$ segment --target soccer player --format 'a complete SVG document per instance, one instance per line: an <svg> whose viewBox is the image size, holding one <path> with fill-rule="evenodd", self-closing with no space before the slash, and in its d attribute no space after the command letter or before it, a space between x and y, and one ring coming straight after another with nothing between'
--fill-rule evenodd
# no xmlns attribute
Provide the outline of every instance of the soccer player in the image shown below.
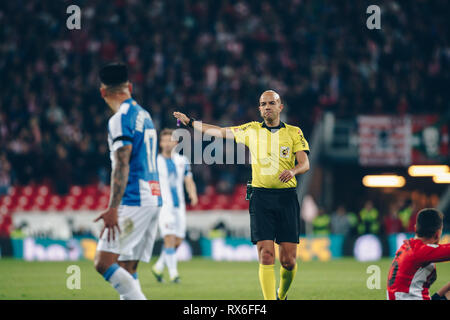
<svg viewBox="0 0 450 320"><path fill-rule="evenodd" d="M439 243L443 228L443 214L435 209L426 208L420 211L417 216L415 230L416 235L414 239L405 240L403 244L396 253L388 274L387 295L387 300L430 300L429 289L437 277L435 262L450 261L450 244L446 244L440 245ZM446 285L431 298L438 300L446 299L450 298L450 285Z"/></svg>
<svg viewBox="0 0 450 320"><path fill-rule="evenodd" d="M112 165L110 202L108 208L97 217L96 221L103 219L104 225L98 244L95 259L95 268L108 281L124 300L142 300L146 299L141 289L137 275L138 262L150 260L157 229L158 218L162 200L160 193L159 181L156 163L157 147L157 136L150 114L145 110L131 97L132 87L128 80L128 74L127 67L122 64L109 64L100 70L101 85L100 90L102 97L115 114L108 121L108 141Z"/></svg>
<svg viewBox="0 0 450 320"><path fill-rule="evenodd" d="M174 152L177 142L172 137L173 130L169 129L164 129L160 135L160 142L161 152L157 158L158 169L160 180L163 203L161 210L159 221L159 227L160 233L164 240L164 246L161 254L152 271L158 281L163 282L162 274L165 266L168 268L170 280L175 283L179 283L180 279L177 268L176 250L181 244L185 237L186 223L186 213L183 183L184 183L192 205L196 205L198 201L196 188L189 161L186 157Z"/></svg>
<svg viewBox="0 0 450 320"><path fill-rule="evenodd" d="M309 146L300 128L280 122L280 114L284 107L278 94L272 90L268 90L261 95L259 101L259 109L263 122L251 122L238 126L225 128L202 123L179 112L174 112L174 116L184 124L216 137L234 138L237 143L244 143L250 150L252 162L252 190L249 207L250 217L251 241L256 244L259 258L259 278L264 298L272 300L279 299L284 300L297 271L296 254L299 241L300 225L300 209L296 191L297 182L295 176L307 172L309 168L309 162L308 158ZM274 241L279 245L279 256L281 264L279 289L276 289L274 266L275 260L275 250Z"/></svg>

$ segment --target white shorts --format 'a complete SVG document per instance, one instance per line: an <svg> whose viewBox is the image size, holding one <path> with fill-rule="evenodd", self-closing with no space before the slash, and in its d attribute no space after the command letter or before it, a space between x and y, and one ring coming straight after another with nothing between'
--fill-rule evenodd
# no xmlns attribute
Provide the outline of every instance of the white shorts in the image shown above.
<svg viewBox="0 0 450 320"><path fill-rule="evenodd" d="M159 221L159 226L160 234L163 238L168 235L175 235L176 237L184 239L186 230L186 213L185 208L176 208L162 205Z"/></svg>
<svg viewBox="0 0 450 320"><path fill-rule="evenodd" d="M142 207L138 206L129 206L121 205L118 209L118 213L119 225L121 232L119 236L117 230L115 230L115 239L108 242L106 229L97 245L97 250L115 253L120 255L118 261L138 261L149 262L151 257L156 236L159 216L161 207L151 206Z"/></svg>

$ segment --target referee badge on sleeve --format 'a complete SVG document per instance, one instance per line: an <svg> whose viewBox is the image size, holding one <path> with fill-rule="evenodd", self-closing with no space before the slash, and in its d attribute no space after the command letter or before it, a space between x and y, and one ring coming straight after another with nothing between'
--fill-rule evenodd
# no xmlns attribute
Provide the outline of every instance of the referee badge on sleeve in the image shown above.
<svg viewBox="0 0 450 320"><path fill-rule="evenodd" d="M289 158L290 154L290 148L287 146L281 146L280 153L280 157L283 158Z"/></svg>

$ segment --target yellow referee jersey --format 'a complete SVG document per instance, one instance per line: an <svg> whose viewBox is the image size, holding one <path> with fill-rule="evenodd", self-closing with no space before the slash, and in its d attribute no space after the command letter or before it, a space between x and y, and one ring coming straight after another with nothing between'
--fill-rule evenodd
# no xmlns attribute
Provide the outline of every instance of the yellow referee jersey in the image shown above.
<svg viewBox="0 0 450 320"><path fill-rule="evenodd" d="M289 170L295 168L295 153L299 151L304 151L309 153L309 145L300 128L280 122L280 126L273 128L266 127L265 122L258 122L254 121L241 125L228 128L233 132L236 143L244 143L249 149L251 155L252 177L252 186L255 187L275 189L292 188L298 186L295 177L286 183L281 182L278 178L281 173L285 170Z"/></svg>

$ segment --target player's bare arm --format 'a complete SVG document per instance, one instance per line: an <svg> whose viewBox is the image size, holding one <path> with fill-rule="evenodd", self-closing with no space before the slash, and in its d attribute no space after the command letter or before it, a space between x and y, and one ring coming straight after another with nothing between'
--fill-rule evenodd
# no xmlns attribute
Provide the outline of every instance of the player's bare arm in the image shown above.
<svg viewBox="0 0 450 320"><path fill-rule="evenodd" d="M192 177L188 176L186 177L185 178L185 183L186 189L190 199L192 205L194 206L198 203L198 199L196 187L195 183Z"/></svg>
<svg viewBox="0 0 450 320"><path fill-rule="evenodd" d="M279 177L280 181L284 182L285 183L291 180L294 176L305 173L309 170L310 166L308 157L305 151L299 151L294 155L296 155L296 159L298 164L292 169L290 170L285 170L281 173Z"/></svg>
<svg viewBox="0 0 450 320"><path fill-rule="evenodd" d="M437 290L437 294L441 297L443 297L445 296L448 301L450 298L450 282L448 283L438 291Z"/></svg>
<svg viewBox="0 0 450 320"><path fill-rule="evenodd" d="M118 223L118 208L120 204L126 187L128 182L129 168L129 162L132 149L131 144L118 149L114 154L116 164L111 175L111 194L108 209L103 212L97 217L95 221L103 219L104 223L104 227L99 237L101 237L105 229L108 229L108 241L112 238L114 241L115 235L113 231L116 226L120 233L120 229Z"/></svg>
<svg viewBox="0 0 450 320"><path fill-rule="evenodd" d="M234 135L230 129L208 124L198 121L193 121L192 126L194 129L215 137L222 138L230 139L234 139ZM175 118L176 118L181 121L182 124L186 126L189 124L190 118L185 115L184 113L178 112L174 112L173 114Z"/></svg>

